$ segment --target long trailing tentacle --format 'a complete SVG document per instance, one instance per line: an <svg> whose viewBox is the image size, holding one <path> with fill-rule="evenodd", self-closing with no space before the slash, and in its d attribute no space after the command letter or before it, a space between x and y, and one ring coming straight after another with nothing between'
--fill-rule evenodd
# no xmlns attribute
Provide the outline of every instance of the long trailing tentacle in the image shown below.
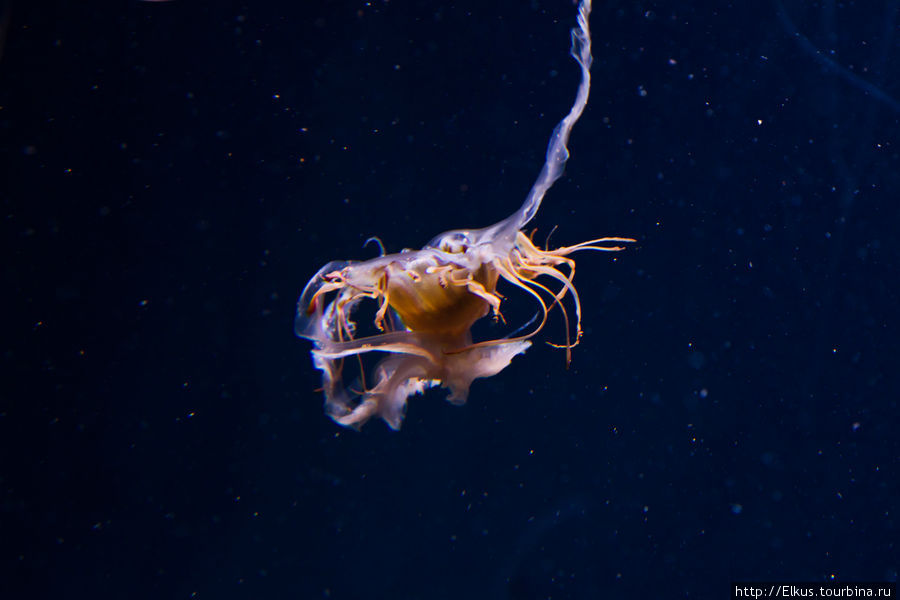
<svg viewBox="0 0 900 600"><path fill-rule="evenodd" d="M613 237L605 237L579 243L572 246L560 247L554 250L546 250L540 251L546 254L557 256L564 256L573 252L583 250L591 250L609 252L616 252L624 250L625 246L597 246L595 244L612 242L625 243L636 243L637 240L631 238Z"/></svg>
<svg viewBox="0 0 900 600"><path fill-rule="evenodd" d="M571 341L570 328L568 314L564 304L561 301L567 291L565 287L555 294L546 286L535 280L528 280L527 283L536 287L544 291L553 297L554 301L548 308L552 310L557 305L562 313L565 332L566 344L562 345L554 344L550 342L546 342L547 344L557 348L564 348L566 351L566 365L568 366L571 362L571 349L576 346L581 336L581 332L580 323L578 324L576 332L576 340L573 344ZM576 296L576 306L580 305Z"/></svg>
<svg viewBox="0 0 900 600"><path fill-rule="evenodd" d="M570 54L579 65L582 77L575 100L568 113L558 124L552 134L547 150L544 166L518 213L514 228L518 230L531 220L537 212L544 196L549 189L561 176L569 156L567 145L572 129L581 116L588 101L591 80L590 69L592 62L590 33L588 19L592 8L590 0L584 0L579 7L576 27L571 30L572 43Z"/></svg>

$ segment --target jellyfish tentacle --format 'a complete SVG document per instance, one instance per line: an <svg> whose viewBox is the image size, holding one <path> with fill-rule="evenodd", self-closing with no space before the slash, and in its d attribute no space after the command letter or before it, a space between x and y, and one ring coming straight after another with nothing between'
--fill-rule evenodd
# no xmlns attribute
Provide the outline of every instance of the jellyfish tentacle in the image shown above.
<svg viewBox="0 0 900 600"><path fill-rule="evenodd" d="M588 101L591 80L590 69L592 63L590 30L588 20L592 8L590 0L583 0L579 6L576 27L571 30L572 43L570 53L579 65L582 77L576 94L576 98L568 113L557 125L551 135L547 150L545 163L537 179L519 210L510 217L504 227L510 233L520 230L535 216L546 193L555 182L562 176L565 165L569 158L569 152L567 146L572 129L581 116Z"/></svg>

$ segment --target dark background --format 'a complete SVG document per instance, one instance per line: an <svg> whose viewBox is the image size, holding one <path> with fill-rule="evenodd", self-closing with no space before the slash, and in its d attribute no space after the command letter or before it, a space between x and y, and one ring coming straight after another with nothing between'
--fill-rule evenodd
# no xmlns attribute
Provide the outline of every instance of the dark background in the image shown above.
<svg viewBox="0 0 900 600"><path fill-rule="evenodd" d="M419 246L446 229L492 224L518 207L540 169L549 134L574 97L579 72L567 53L576 8L564 0L309 2L6 2L0 13L7 25L0 69L0 146L3 258L2 393L0 408L0 596L120 598L724 598L733 579L898 580L898 495L898 227L900 223L900 42L898 2L598 2L591 20L595 56L591 102L573 134L567 175L550 191L534 224L562 245L604 235L634 236L640 243L619 256L581 254L576 282L584 304L586 334L567 371L561 352L539 343L496 378L476 382L466 407L452 407L437 390L412 400L402 432L372 421L359 433L341 429L325 417L307 342L292 336L293 304L309 277L327 260L372 257L363 240L378 235L390 251ZM510 289L507 318L528 319L531 304ZM558 320L545 338L561 341Z"/></svg>

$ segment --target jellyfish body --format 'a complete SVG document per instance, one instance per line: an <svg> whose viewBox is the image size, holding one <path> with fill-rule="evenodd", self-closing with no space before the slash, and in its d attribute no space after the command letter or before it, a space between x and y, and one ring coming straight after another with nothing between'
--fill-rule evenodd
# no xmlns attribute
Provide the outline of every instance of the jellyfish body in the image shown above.
<svg viewBox="0 0 900 600"><path fill-rule="evenodd" d="M322 371L326 413L340 425L357 428L376 415L394 429L400 429L409 397L437 385L447 388L450 403L464 404L474 379L494 376L531 345L530 339L545 326L549 309L560 308L566 324L566 361L581 335L581 304L573 282L575 263L569 255L579 250L620 251L631 238L607 237L553 250L539 248L521 230L534 217L547 190L560 177L568 157L567 140L587 102L590 84L591 46L588 18L591 8L590 0L581 0L578 11L578 25L572 29L572 55L581 67L582 76L575 102L551 136L544 166L521 208L499 223L482 229L455 230L439 235L420 250L408 250L361 262L333 262L324 266L307 284L298 302L295 333L313 342L313 365ZM470 331L475 322L489 315L501 321L503 296L496 290L501 279L532 297L539 308L537 324L520 336L475 342ZM373 301L372 333L360 333L352 316L364 301ZM570 294L575 308L575 331L571 332L568 312L561 301ZM368 373L364 359L375 352L386 354ZM345 369L360 375L350 386L345 384Z"/></svg>

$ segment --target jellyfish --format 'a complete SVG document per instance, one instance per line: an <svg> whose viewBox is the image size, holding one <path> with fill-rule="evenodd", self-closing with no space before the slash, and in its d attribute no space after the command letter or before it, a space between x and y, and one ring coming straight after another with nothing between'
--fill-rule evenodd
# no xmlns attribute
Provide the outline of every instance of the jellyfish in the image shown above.
<svg viewBox="0 0 900 600"><path fill-rule="evenodd" d="M325 265L309 280L298 301L294 333L312 341L313 365L321 371L326 413L339 425L357 429L376 416L396 431L402 426L409 398L437 385L447 389L449 403L465 404L473 380L496 375L530 347L532 338L544 328L551 310L560 309L565 323L565 343L551 344L564 350L567 364L582 335L580 298L574 284L575 262L571 255L580 251L620 252L634 238L604 237L553 249L540 247L522 230L537 212L548 189L560 178L569 156L567 145L571 131L586 106L590 88L591 40L588 22L592 1L582 0L578 6L577 24L571 31L571 55L580 66L581 78L574 103L551 135L543 168L521 206L507 218L482 229L456 229L438 235L419 250L408 250L363 261L334 261ZM472 325L489 315L502 321L504 296L497 289L501 281L533 300L538 310L532 322L501 339L473 340ZM371 321L364 332L353 317L363 303L370 304ZM367 359L384 355L369 371ZM571 297L574 320L563 302Z"/></svg>

